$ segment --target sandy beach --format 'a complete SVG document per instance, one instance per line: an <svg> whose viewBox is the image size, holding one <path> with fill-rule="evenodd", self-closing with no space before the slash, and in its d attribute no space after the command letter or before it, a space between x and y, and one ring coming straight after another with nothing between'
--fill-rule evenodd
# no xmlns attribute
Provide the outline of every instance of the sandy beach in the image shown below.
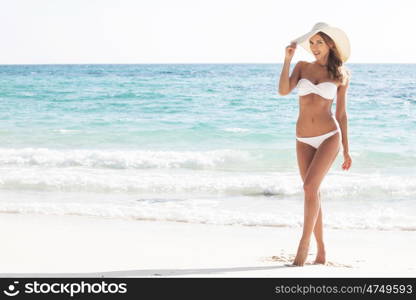
<svg viewBox="0 0 416 300"><path fill-rule="evenodd" d="M181 277L392 277L410 277L416 275L416 263L413 258L416 248L416 235L411 231L341 230L325 229L325 233L328 265L312 265L316 252L315 240L311 244L311 250L305 267L294 267L288 266L293 259L301 232L301 228L254 226L197 224L176 222L127 220L93 217L32 214L9 214L0 214L0 229L3 242L0 259L1 277Z"/></svg>

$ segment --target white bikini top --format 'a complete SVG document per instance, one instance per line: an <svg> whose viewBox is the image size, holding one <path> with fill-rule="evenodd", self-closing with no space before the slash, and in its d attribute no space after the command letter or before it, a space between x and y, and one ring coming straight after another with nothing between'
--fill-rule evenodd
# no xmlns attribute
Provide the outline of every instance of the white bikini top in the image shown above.
<svg viewBox="0 0 416 300"><path fill-rule="evenodd" d="M317 94L328 100L330 100L334 99L337 93L337 86L335 83L329 82L324 82L316 84L316 85L309 80L305 78L301 78L298 82L297 86L295 87L298 87L298 95L301 96L313 93Z"/></svg>

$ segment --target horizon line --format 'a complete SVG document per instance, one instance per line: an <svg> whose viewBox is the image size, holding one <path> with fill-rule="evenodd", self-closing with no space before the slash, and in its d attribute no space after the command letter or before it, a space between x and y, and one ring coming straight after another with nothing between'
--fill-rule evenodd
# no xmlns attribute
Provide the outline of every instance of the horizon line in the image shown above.
<svg viewBox="0 0 416 300"><path fill-rule="evenodd" d="M9 63L11 64L0 63L0 66L21 65L139 65L160 64L164 65L185 64L190 64L188 65L195 64L283 64L283 62L136 62L134 63ZM344 64L416 64L416 62L348 62Z"/></svg>

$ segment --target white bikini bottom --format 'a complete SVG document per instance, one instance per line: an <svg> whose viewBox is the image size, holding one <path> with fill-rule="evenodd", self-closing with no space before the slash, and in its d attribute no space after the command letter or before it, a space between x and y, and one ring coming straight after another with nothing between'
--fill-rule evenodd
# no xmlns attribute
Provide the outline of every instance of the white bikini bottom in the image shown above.
<svg viewBox="0 0 416 300"><path fill-rule="evenodd" d="M297 137L295 138L299 141L310 145L317 149L321 144L323 142L328 138L340 131L338 127L337 129L329 132L322 135L311 137Z"/></svg>

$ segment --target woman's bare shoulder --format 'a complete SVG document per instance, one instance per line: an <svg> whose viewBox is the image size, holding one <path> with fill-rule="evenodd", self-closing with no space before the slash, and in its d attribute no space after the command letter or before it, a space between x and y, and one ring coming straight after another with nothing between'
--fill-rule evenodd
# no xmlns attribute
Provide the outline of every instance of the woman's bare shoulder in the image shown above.
<svg viewBox="0 0 416 300"><path fill-rule="evenodd" d="M297 62L303 66L304 66L310 65L310 62L301 60Z"/></svg>
<svg viewBox="0 0 416 300"><path fill-rule="evenodd" d="M299 66L300 71L305 70L309 64L309 62L301 60L300 60L295 64Z"/></svg>

